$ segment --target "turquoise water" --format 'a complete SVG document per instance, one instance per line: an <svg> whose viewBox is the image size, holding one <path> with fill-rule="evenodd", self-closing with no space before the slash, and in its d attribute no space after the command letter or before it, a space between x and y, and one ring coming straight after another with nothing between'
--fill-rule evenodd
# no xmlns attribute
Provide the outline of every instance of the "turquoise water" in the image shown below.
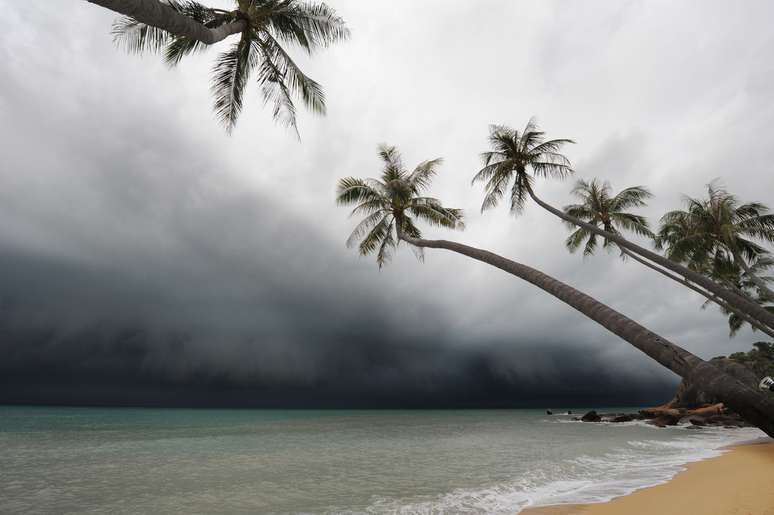
<svg viewBox="0 0 774 515"><path fill-rule="evenodd" d="M669 479L687 462L715 455L723 445L753 439L764 434L753 429L733 430L675 428L661 430L640 424L582 424L566 416L546 416L542 411L522 410L480 411L335 411L219 410L0 407L0 513L515 513L527 505L599 501Z"/></svg>

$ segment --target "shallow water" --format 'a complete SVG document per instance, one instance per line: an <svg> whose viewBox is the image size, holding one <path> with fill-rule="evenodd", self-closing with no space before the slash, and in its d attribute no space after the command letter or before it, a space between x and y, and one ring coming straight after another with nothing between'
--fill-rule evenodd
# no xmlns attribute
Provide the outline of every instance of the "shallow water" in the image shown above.
<svg viewBox="0 0 774 515"><path fill-rule="evenodd" d="M459 411L343 411L221 410L0 407L0 513L514 513L529 505L599 501L669 479L687 462L717 455L722 446L763 436L756 429L655 428L638 423L614 424L587 424L533 410Z"/></svg>

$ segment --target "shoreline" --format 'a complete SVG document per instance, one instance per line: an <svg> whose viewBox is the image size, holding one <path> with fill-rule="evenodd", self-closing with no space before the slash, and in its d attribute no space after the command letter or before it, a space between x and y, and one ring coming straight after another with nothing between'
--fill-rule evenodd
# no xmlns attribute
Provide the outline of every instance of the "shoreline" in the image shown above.
<svg viewBox="0 0 774 515"><path fill-rule="evenodd" d="M684 470L665 483L639 489L631 493L606 502L591 504L572 504L532 507L521 511L520 515L612 515L624 513L628 515L681 515L689 512L698 515L774 515L774 439L764 439L726 447L722 455L686 464Z"/></svg>

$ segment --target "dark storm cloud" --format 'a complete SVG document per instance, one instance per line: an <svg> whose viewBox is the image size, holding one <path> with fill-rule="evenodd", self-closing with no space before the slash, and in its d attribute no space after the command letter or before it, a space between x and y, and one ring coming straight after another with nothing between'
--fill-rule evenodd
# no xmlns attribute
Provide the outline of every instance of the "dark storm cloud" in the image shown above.
<svg viewBox="0 0 774 515"><path fill-rule="evenodd" d="M657 6L613 3L591 10L547 2L532 6L493 2L492 10L439 1L378 4L355 1L332 2L355 29L352 42L329 49L304 66L326 87L330 114L322 120L301 115L302 142L272 123L252 90L236 132L227 138L212 119L207 84L211 53L169 72L156 57L127 56L110 45L110 14L85 2L75 2L65 25L45 0L20 3L0 0L8 19L0 51L0 402L192 405L315 406L488 406L654 402L666 400L676 379L625 344L544 293L458 256L432 251L421 266L404 250L385 271L342 246L354 222L331 201L337 177L379 173L374 148L381 140L400 145L409 164L440 155L447 158L434 193L468 212L468 231L452 236L492 249L539 268L585 290L704 357L749 347L750 333L729 344L723 320L690 293L604 253L587 261L563 251L566 228L531 206L518 220L501 211L479 216L480 190L468 187L490 122L520 125L537 113L552 135L579 139L569 152L581 176L608 178L616 188L646 184L658 195L646 213L653 219L679 202L679 191L699 195L702 184L719 176L744 198L772 202L760 196L774 187L767 169L771 144L771 38L763 28L770 5L751 2L747 15L722 4L695 3L664 22ZM557 205L567 204L570 185L540 183L540 192ZM704 27L710 38L700 31L687 39L686 27ZM513 52L504 68L499 49ZM523 30L511 30L517 16Z"/></svg>

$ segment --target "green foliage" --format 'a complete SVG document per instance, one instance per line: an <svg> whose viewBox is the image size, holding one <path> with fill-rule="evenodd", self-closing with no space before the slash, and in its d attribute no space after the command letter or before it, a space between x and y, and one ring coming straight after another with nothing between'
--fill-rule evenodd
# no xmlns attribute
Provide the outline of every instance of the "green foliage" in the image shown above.
<svg viewBox="0 0 774 515"><path fill-rule="evenodd" d="M216 115L228 132L233 129L241 112L243 94L252 73L257 70L257 85L265 103L272 105L273 119L296 130L296 112L295 101L300 99L313 113L325 114L325 98L321 86L303 73L280 43L294 44L310 54L318 49L349 38L349 31L344 22L333 9L322 3L314 3L295 0L237 0L237 10L229 11L207 7L193 0L167 0L170 7L211 29L240 20L247 21L247 27L240 35L239 41L217 56L213 71L212 90ZM113 24L114 41L131 52L163 52L166 63L174 67L186 56L206 49L206 45L194 40L174 35L138 22L130 17L122 17Z"/></svg>
<svg viewBox="0 0 774 515"><path fill-rule="evenodd" d="M735 196L714 184L707 185L707 197L702 199L685 197L686 209L668 212L662 217L656 240L657 247L665 249L666 257L684 263L690 268L710 277L723 285L774 312L774 305L763 285L773 280L763 274L774 264L769 256L769 252L757 242L774 242L774 217L766 206L757 202L741 204ZM738 315L721 308L727 316L732 337L746 322Z"/></svg>
<svg viewBox="0 0 774 515"><path fill-rule="evenodd" d="M512 213L516 214L522 211L533 186L534 177L548 177L562 179L573 173L569 160L559 152L563 145L574 142L568 139L545 140L545 133L540 131L533 117L521 132L502 125L491 125L489 139L491 149L481 154L483 167L473 178L472 183L485 182L485 197L480 211L495 207L505 195L510 184L510 208Z"/></svg>
<svg viewBox="0 0 774 515"><path fill-rule="evenodd" d="M380 179L364 179L347 177L340 180L337 187L337 205L355 205L350 216L364 216L347 239L347 247L358 245L359 254L365 256L376 252L377 263L380 269L390 260L400 241L398 232L414 238L421 238L421 231L415 226L415 220L421 220L433 226L455 229L464 229L462 210L444 207L438 199L421 195L429 186L443 160L437 159L422 162L409 172L405 169L399 152L395 147L383 145L379 147L379 155L383 162L383 171ZM421 249L412 247L421 261L423 257Z"/></svg>
<svg viewBox="0 0 774 515"><path fill-rule="evenodd" d="M774 343L761 341L753 344L753 350L746 352L737 352L730 355L729 359L733 360L750 368L760 377L767 376L774 376Z"/></svg>
<svg viewBox="0 0 774 515"><path fill-rule="evenodd" d="M760 294L759 288L747 272L731 266L726 262L721 262L716 264L706 272L717 281L734 290L745 295L762 306L768 311L774 313L774 304L764 296ZM764 275L768 269L774 266L774 260L765 255L757 258L750 266L750 271L756 275L765 282L774 282L774 277ZM734 336L746 324L745 320L735 313L720 306L721 311L728 316L730 336ZM702 307L708 306L711 301L706 301ZM757 330L752 326L753 331Z"/></svg>
<svg viewBox="0 0 774 515"><path fill-rule="evenodd" d="M624 189L616 195L611 195L611 185L607 182L602 183L595 178L590 182L580 179L576 184L572 192L581 202L565 206L564 210L568 215L598 227L610 233L619 234L623 231L627 231L650 238L654 236L645 217L627 212L631 207L643 207L652 195L644 186L637 186ZM566 241L566 246L571 253L584 246L584 257L593 254L597 246L597 235L586 229L567 223L568 228L573 231ZM612 243L604 237L602 247L608 249ZM620 257L625 258L623 250Z"/></svg>
<svg viewBox="0 0 774 515"><path fill-rule="evenodd" d="M735 259L746 259L749 263L768 252L753 240L764 241L770 243L774 242L774 215L769 214L769 209L761 203L740 204L738 198L713 184L707 186L708 195L706 199L685 198L686 209L668 212L662 218L656 242L659 248L664 248L668 258L686 264L693 269L704 272L709 269L721 274L728 269L735 270L741 267L739 263L734 263Z"/></svg>

